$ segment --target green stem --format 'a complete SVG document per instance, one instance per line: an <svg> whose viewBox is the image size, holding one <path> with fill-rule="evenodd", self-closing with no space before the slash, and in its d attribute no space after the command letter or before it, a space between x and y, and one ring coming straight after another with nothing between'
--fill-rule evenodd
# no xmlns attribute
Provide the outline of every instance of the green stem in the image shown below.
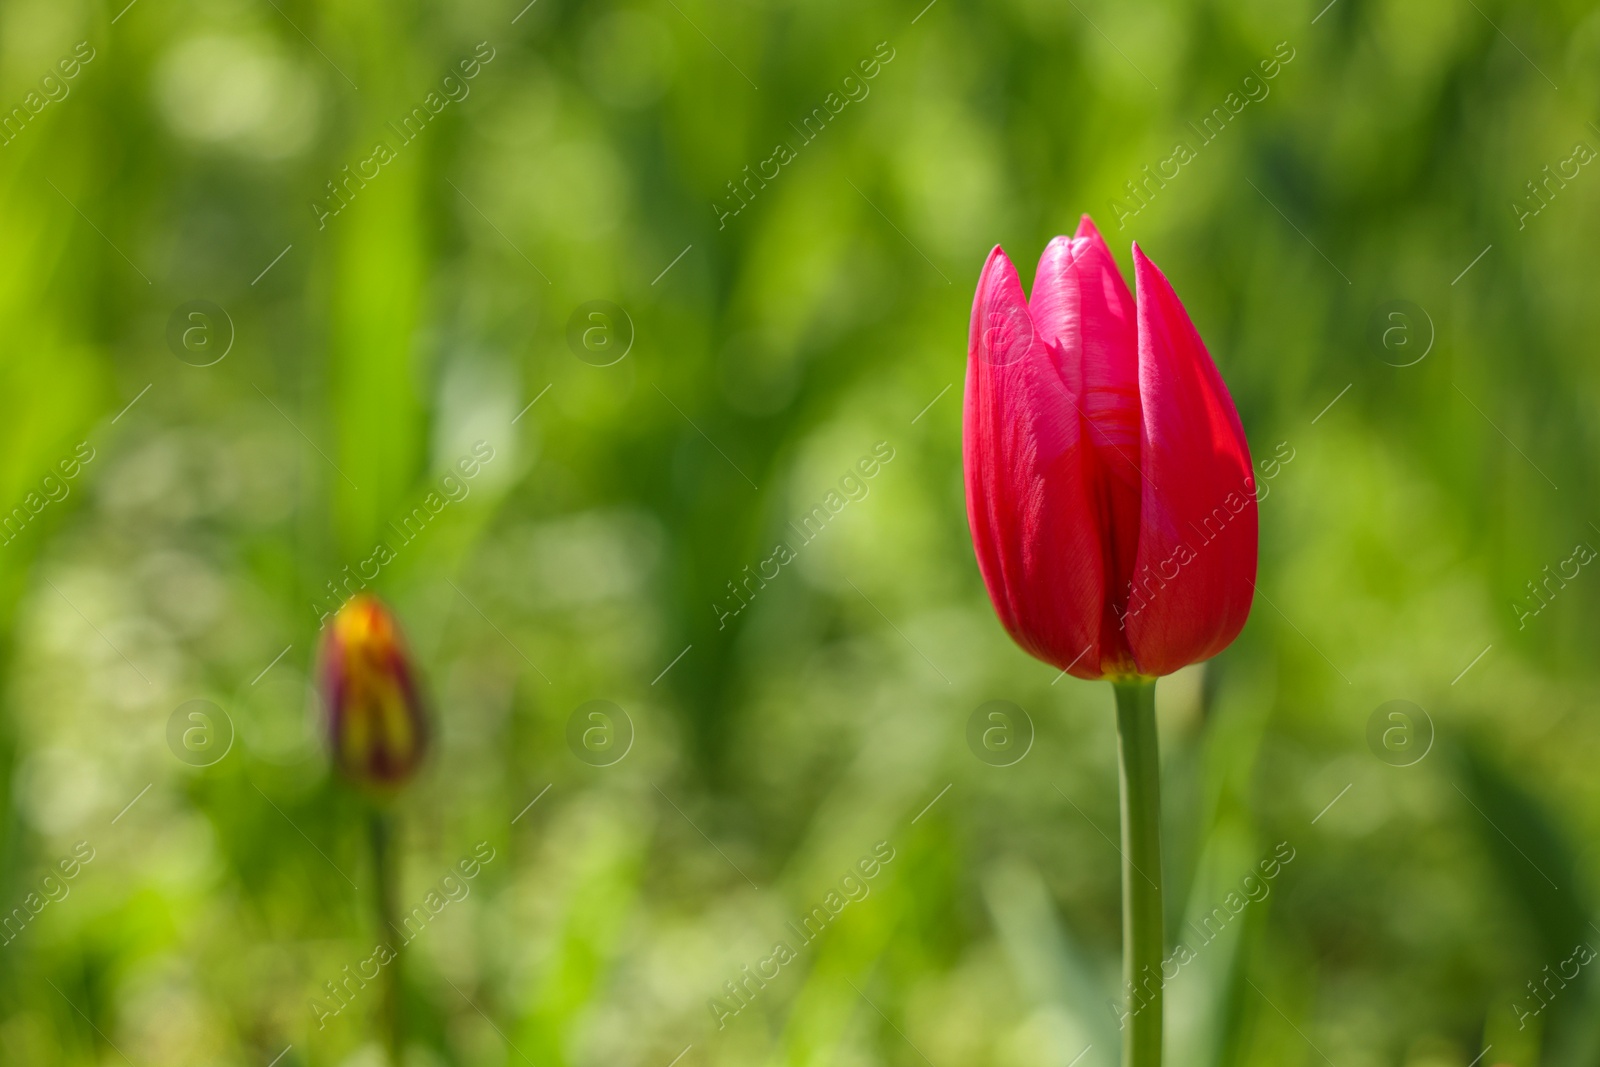
<svg viewBox="0 0 1600 1067"><path fill-rule="evenodd" d="M1123 1067L1160 1067L1162 1052L1162 967L1164 947L1160 836L1160 772L1155 717L1154 678L1114 681L1117 709L1123 862L1122 893L1125 992L1129 999L1123 1018Z"/></svg>
<svg viewBox="0 0 1600 1067"><path fill-rule="evenodd" d="M401 1067L404 1038L402 1008L402 943L393 937L396 930L396 878L394 819L387 810L374 806L370 812L369 824L380 934L384 942L392 946L394 957L385 969L384 996L381 1025L391 1067Z"/></svg>

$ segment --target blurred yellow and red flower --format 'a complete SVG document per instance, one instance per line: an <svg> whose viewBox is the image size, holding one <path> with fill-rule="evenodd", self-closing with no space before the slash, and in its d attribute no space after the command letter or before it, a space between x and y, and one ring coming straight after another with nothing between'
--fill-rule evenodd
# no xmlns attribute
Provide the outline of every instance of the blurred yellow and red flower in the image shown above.
<svg viewBox="0 0 1600 1067"><path fill-rule="evenodd" d="M390 789L403 785L417 770L427 752L430 730L413 662L391 611L375 597L364 593L354 596L338 610L325 632L320 655L319 684L327 736L334 765L344 777L367 788Z"/></svg>

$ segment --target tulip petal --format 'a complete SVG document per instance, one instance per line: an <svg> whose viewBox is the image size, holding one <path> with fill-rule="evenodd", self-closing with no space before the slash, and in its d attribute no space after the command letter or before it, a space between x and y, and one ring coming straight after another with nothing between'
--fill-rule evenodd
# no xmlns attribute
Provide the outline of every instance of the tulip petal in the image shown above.
<svg viewBox="0 0 1600 1067"><path fill-rule="evenodd" d="M1091 492L1105 499L1106 522L1101 526L1108 589L1124 590L1133 576L1137 550L1141 492L1139 467L1141 426L1135 302L1108 247L1088 215L1083 215L1075 237L1057 237L1049 243L1041 257L1029 305L1041 335L1059 346L1065 375L1079 401L1100 472ZM1119 614L1108 603L1102 635L1108 649L1124 645Z"/></svg>
<svg viewBox="0 0 1600 1067"><path fill-rule="evenodd" d="M1137 483L1137 464L1140 435L1136 305L1110 251L1089 217L1083 215L1076 236L1053 238L1041 256L1029 306L1042 337L1060 345L1066 357L1069 381L1081 386L1082 403L1096 443L1103 450L1121 450L1116 457L1131 485Z"/></svg>
<svg viewBox="0 0 1600 1067"><path fill-rule="evenodd" d="M1142 403L1141 466L1144 478L1136 572L1125 609L1128 640L1140 673L1160 676L1217 654L1235 638L1245 623L1253 597L1258 535L1257 501L1248 446L1235 406L1201 338L1168 281L1135 244L1133 251L1137 292L1139 380Z"/></svg>
<svg viewBox="0 0 1600 1067"><path fill-rule="evenodd" d="M1065 376L1060 350L1038 335L1013 264L997 245L983 268L973 307L964 410L964 463L969 522L982 575L1002 624L1024 650L1081 678L1101 677L1100 641L1106 591L1102 560L1100 506L1091 489L1094 470L1082 411Z"/></svg>

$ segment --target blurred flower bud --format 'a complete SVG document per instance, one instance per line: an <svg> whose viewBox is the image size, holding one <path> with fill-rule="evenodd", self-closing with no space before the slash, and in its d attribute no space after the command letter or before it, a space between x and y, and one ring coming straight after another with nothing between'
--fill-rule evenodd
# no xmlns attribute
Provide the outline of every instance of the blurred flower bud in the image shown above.
<svg viewBox="0 0 1600 1067"><path fill-rule="evenodd" d="M324 633L320 656L319 685L332 759L341 774L356 784L380 789L401 787L416 771L426 751L429 730L410 657L391 612L375 597L361 593L343 604Z"/></svg>

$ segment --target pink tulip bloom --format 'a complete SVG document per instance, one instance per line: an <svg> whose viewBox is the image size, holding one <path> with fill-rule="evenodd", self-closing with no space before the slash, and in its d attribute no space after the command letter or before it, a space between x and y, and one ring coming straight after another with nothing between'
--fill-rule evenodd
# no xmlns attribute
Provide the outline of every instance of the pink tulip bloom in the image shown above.
<svg viewBox="0 0 1600 1067"><path fill-rule="evenodd" d="M1041 256L1031 302L1026 299L1016 269L998 245L981 273L972 313L964 413L964 463L969 523L982 576L1004 628L1031 655L1084 679L1162 676L1221 652L1240 633L1252 603L1257 557L1258 517L1252 462L1238 413L1207 349L1165 276L1133 245L1136 302L1099 232L1085 215L1074 237L1055 237Z"/></svg>

